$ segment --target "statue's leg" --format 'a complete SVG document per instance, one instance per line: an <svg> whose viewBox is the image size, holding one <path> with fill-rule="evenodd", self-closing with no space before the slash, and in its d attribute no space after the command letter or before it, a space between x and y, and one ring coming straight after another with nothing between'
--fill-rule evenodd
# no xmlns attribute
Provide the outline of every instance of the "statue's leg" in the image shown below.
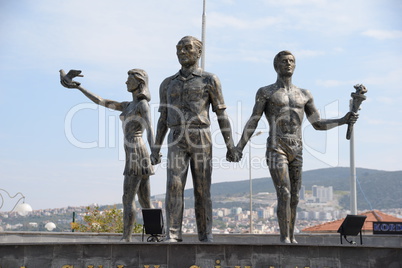
<svg viewBox="0 0 402 268"><path fill-rule="evenodd" d="M288 167L286 156L270 150L267 154L267 159L271 176L276 190L277 196L277 212L278 222L280 230L280 241L284 243L291 243L290 238L290 231L289 227L290 219L290 183Z"/></svg>
<svg viewBox="0 0 402 268"><path fill-rule="evenodd" d="M198 233L199 241L206 242L213 242L212 225L213 220L212 215L212 203L210 190L211 186L212 164L212 145L210 142L210 135L209 130L202 129L200 130L196 130L200 132L200 141L199 145L203 145L199 148L193 148L193 152L191 155L191 159L190 163L193 180L195 203L195 213Z"/></svg>
<svg viewBox="0 0 402 268"><path fill-rule="evenodd" d="M124 179L123 188L123 199L122 197L123 205L123 235L122 240L129 242L131 241L131 237L135 220L135 208L136 210L135 201L135 195L138 190L141 179L139 176L135 176L125 175Z"/></svg>
<svg viewBox="0 0 402 268"><path fill-rule="evenodd" d="M302 169L301 165L298 165L294 166L293 163L292 164L289 168L290 181L291 185L291 193L290 208L291 212L290 221L290 239L292 243L297 243L297 242L294 236L294 231L296 219L297 210L297 206L299 202L299 192L301 187L302 179Z"/></svg>
<svg viewBox="0 0 402 268"><path fill-rule="evenodd" d="M151 208L152 206L150 199L150 193L151 195L150 188L150 183L149 176L144 176L146 177L143 177L140 183L139 189L137 195L138 193L138 200L142 208Z"/></svg>
<svg viewBox="0 0 402 268"><path fill-rule="evenodd" d="M168 153L167 184L166 195L166 200L165 204L166 208L166 227L167 233L166 242L173 242L182 241L182 226L184 203L184 190L188 171L189 161L188 153L177 145L169 146Z"/></svg>

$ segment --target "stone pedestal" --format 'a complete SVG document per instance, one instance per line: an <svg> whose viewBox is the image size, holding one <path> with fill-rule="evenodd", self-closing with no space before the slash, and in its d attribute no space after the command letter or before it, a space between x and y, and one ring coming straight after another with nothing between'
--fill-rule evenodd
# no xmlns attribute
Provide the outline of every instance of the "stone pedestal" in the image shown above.
<svg viewBox="0 0 402 268"><path fill-rule="evenodd" d="M279 244L277 235L235 235L215 236L216 243L203 243L192 241L195 236L185 236L185 242L179 243L154 243L140 242L141 236L134 237L137 242L127 243L119 242L120 235L56 234L49 235L43 234L37 234L37 241L33 241L36 233L12 234L0 233L0 268L7 268L21 267L32 268L121 268L129 267L136 268L275 268L284 267L313 268L358 267L373 268L402 267L402 256L401 237L395 236L375 236L365 237L367 244L359 245L340 244L338 235L330 235L326 236L312 235L298 236L299 244Z"/></svg>

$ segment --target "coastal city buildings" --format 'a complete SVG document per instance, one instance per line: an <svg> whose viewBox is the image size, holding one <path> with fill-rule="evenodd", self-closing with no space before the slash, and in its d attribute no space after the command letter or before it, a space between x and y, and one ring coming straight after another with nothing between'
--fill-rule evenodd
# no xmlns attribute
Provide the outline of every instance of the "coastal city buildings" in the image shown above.
<svg viewBox="0 0 402 268"><path fill-rule="evenodd" d="M301 194L301 199L298 207L296 228L299 230L345 217L350 211L344 209L339 206L340 194L334 194L332 187L326 187L314 185L311 190L307 190L302 187ZM72 207L52 209L35 210L26 217L22 217L13 212L0 212L0 230L7 231L45 231L44 227L47 222L54 222L57 227L54 231L64 232L65 231L71 231L70 224L73 219L73 212L76 216L76 221L81 221L87 210L87 206L80 207ZM216 197L213 198L213 233L250 233L250 224L249 195L245 194L239 195ZM279 231L276 214L276 193L261 192L253 195L253 209L252 214L253 224L253 228L252 232L258 234L277 234ZM193 205L194 201L192 197L187 197L185 200L183 227L183 233L196 233L196 225ZM160 208L164 210L164 195L153 196L152 205L156 208ZM395 209L391 210L382 210L382 211L395 216L402 217L402 209ZM137 218L138 222L142 223L142 214L139 204L137 207ZM106 209L115 206L121 210L121 204L109 206L103 206L99 209Z"/></svg>

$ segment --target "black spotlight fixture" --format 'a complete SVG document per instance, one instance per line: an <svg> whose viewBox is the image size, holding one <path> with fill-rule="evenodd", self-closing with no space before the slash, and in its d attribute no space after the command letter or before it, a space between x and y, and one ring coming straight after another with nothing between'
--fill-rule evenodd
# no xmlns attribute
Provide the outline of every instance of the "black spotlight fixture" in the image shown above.
<svg viewBox="0 0 402 268"><path fill-rule="evenodd" d="M356 244L356 242L352 240L348 241L347 236L356 236L360 233L360 244L362 244L362 233L361 231L367 216L361 215L347 215L347 216L339 228L337 232L340 233L340 240L342 245L342 236L348 243L352 244Z"/></svg>
<svg viewBox="0 0 402 268"><path fill-rule="evenodd" d="M143 220L144 222L142 236L142 241L144 241L144 234L146 234L151 235L147 238L147 242L160 242L163 240L164 228L164 224L163 220L162 209L142 209Z"/></svg>

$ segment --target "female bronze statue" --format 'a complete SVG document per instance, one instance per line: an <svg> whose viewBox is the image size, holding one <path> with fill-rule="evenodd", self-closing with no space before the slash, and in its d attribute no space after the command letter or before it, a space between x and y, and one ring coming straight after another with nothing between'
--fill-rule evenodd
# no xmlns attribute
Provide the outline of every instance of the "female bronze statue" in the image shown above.
<svg viewBox="0 0 402 268"><path fill-rule="evenodd" d="M123 124L124 138L124 147L126 156L126 160L124 172L123 201L123 206L124 228L122 240L130 242L135 220L135 195L138 194L138 199L142 208L151 208L150 195L150 189L149 176L154 174L154 170L150 160L150 157L142 137L145 128L147 132L147 140L151 149L154 145L154 138L149 107L150 95L148 87L148 75L144 70L138 69L133 69L128 71L128 78L126 82L128 92L132 93L133 100L126 102L119 102L102 98L92 93L81 86L80 83L72 80L75 76L80 76L81 71L72 70L67 74L62 70L60 70L62 86L69 88L77 88L94 103L122 112L120 118Z"/></svg>

